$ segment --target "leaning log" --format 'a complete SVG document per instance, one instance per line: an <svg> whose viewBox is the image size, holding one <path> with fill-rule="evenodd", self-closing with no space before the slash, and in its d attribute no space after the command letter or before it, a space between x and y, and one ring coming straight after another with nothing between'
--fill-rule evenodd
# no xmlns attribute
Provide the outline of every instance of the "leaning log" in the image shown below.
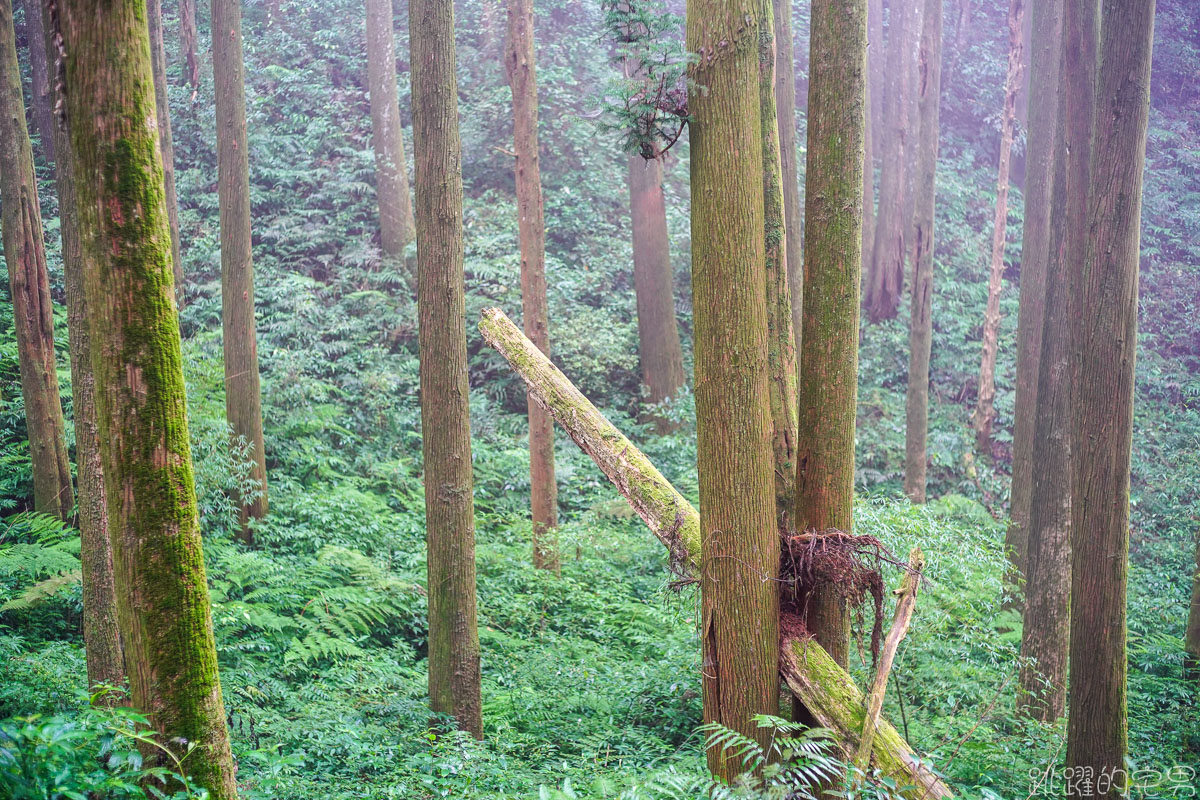
<svg viewBox="0 0 1200 800"><path fill-rule="evenodd" d="M697 511L626 437L622 435L540 350L533 345L500 309L491 307L483 312L479 327L485 340L496 349L522 378L534 400L544 407L582 449L590 456L669 551L673 567L681 573L698 575L701 556L700 519ZM807 639L786 641L781 649L781 672L787 685L820 726L833 730L847 758L855 756L867 713L864 697L851 678L814 640ZM909 789L904 792L905 797L932 800L951 797L949 789L922 764L892 725L880 718L871 747L872 763L886 776Z"/></svg>

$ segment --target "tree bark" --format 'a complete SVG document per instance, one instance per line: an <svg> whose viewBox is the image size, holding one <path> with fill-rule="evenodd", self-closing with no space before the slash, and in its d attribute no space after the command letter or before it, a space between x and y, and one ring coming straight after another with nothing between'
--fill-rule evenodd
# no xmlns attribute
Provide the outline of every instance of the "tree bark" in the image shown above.
<svg viewBox="0 0 1200 800"><path fill-rule="evenodd" d="M784 208L785 256L792 320L795 353L798 360L801 346L804 265L802 253L803 233L803 207L800 199L796 136L796 85L792 17L793 9L790 0L774 0L773 15L776 51L775 66L775 89L781 176Z"/></svg>
<svg viewBox="0 0 1200 800"><path fill-rule="evenodd" d="M1091 160L1085 258L1072 261L1071 345L1077 383L1073 397L1072 438L1074 463L1072 509L1073 542L1070 675L1067 765L1109 772L1122 768L1127 754L1126 609L1128 566L1130 463L1137 323L1141 196L1148 117L1154 0L1104 0ZM1125 792L1119 780L1106 795L1116 798Z"/></svg>
<svg viewBox="0 0 1200 800"><path fill-rule="evenodd" d="M1024 0L1010 0L1008 18L1010 45L1007 65L1004 106L1002 114L996 200L993 229L988 294L982 337L983 348L976 408L972 422L976 436L976 447L981 454L990 455L992 427L995 417L995 369L1000 319L1000 298L1002 287L1007 226L1010 162L1014 133L1017 96L1022 78L1023 54L1022 30L1025 11Z"/></svg>
<svg viewBox="0 0 1200 800"><path fill-rule="evenodd" d="M173 293L169 232L154 111L154 92L145 4L139 0L60 0L62 31L68 54L65 71L66 113L71 129L71 154L78 193L79 228L109 526L112 543L119 619L134 706L151 719L161 745L183 756L180 739L195 747L181 765L193 783L207 789L212 800L235 800L236 784L221 695L190 455L179 331ZM155 749L146 753L151 762L162 763L161 755Z"/></svg>
<svg viewBox="0 0 1200 800"><path fill-rule="evenodd" d="M184 277L181 257L178 208L175 177L173 144L171 128L168 86L161 0L147 0L147 12L151 49L151 61L155 85L156 112L163 165L165 195L171 238L171 250L176 298L181 300L184 287Z"/></svg>
<svg viewBox="0 0 1200 800"><path fill-rule="evenodd" d="M82 583L83 629L89 688L102 684L120 686L126 678L117 614L112 555L104 493L104 476L101 458L95 395L95 378L91 364L91 339L88 325L75 182L70 138L65 126L55 117L51 134L56 152L62 155L55 162L55 170L67 310L74 432L76 445L78 518ZM61 40L55 0L46 0L47 7L43 8L45 49L57 57ZM102 704L116 704L120 695L108 694L99 699ZM60 98L52 96L52 104Z"/></svg>
<svg viewBox="0 0 1200 800"><path fill-rule="evenodd" d="M415 231L403 143L397 88L392 0L366 0L366 32L368 85L372 124L372 136L376 173L376 191L379 214L381 252L385 259L400 260L408 243L414 239Z"/></svg>
<svg viewBox="0 0 1200 800"><path fill-rule="evenodd" d="M686 381L674 303L673 279L663 186L663 164L659 158L647 160L638 155L631 155L628 161L628 183L630 194L634 272L642 379L648 390L647 403L657 404L673 397ZM674 425L661 415L650 417L660 435L673 430Z"/></svg>
<svg viewBox="0 0 1200 800"><path fill-rule="evenodd" d="M795 340L787 267L788 254L775 88L776 51L771 0L760 0L759 7L763 28L759 38L759 80L764 212L764 243L768 324L768 349L769 389L777 523L784 530L794 510L796 473L797 371Z"/></svg>
<svg viewBox="0 0 1200 800"><path fill-rule="evenodd" d="M550 352L545 264L545 239L538 136L538 113L532 0L509 0L506 69L513 99L515 169L521 263L523 323L526 334L546 353ZM557 491L554 462L554 441L553 420L528 396L527 407L530 430L531 511L533 531L533 560L536 567L557 572L560 566L557 531Z"/></svg>
<svg viewBox="0 0 1200 800"><path fill-rule="evenodd" d="M267 485L255 320L248 154L240 0L212 0L213 61L216 110L222 275L222 312L226 399L226 417L235 439L243 439L250 449L251 466L250 477L259 484L259 493L253 498L239 498L244 538L249 541L248 518L263 518L268 512Z"/></svg>
<svg viewBox="0 0 1200 800"><path fill-rule="evenodd" d="M27 130L21 78L18 66L11 0L0 0L0 141L0 214L2 218L3 246L9 281L22 391L32 467L35 510L68 520L73 512L74 501L53 338L53 314L32 148Z"/></svg>
<svg viewBox="0 0 1200 800"><path fill-rule="evenodd" d="M429 622L429 693L433 712L453 715L460 729L482 739L480 657L476 612L474 521L463 276L463 200L454 37L454 14L451 0L413 0L409 5L415 171L420 371L428 562Z"/></svg>
<svg viewBox="0 0 1200 800"><path fill-rule="evenodd" d="M780 542L774 514L768 346L758 42L767 25L758 0L689 0L687 11L687 48L700 56L691 69L689 93L691 162L693 288L697 446L703 548L701 576L704 718L766 743L769 732L754 723L755 714L777 714L779 690L778 590L772 579L778 576ZM726 780L740 772L740 761L713 747L707 753L710 771Z"/></svg>
<svg viewBox="0 0 1200 800"><path fill-rule="evenodd" d="M702 566L701 519L695 509L627 438L623 436L498 308L484 310L479 326L484 339L510 363L537 402L544 405L579 447L591 457L667 550L674 573L683 576L699 576ZM849 675L814 640L806 639L787 641L778 666L787 685L816 724L832 729L845 754L857 753L866 711L864 698ZM871 750L874 763L901 786L916 786L904 796L930 799L950 796L948 788L920 767L910 747L886 720L880 720Z"/></svg>
<svg viewBox="0 0 1200 800"><path fill-rule="evenodd" d="M180 24L180 48L183 54L185 63L185 79L193 86L193 100L199 85L199 63L197 55L197 45L198 39L196 17L196 0L180 0L179 6Z"/></svg>
<svg viewBox="0 0 1200 800"><path fill-rule="evenodd" d="M1054 169L1054 144L1058 115L1058 98L1055 93L1039 91L1037 99L1031 103L1027 141L1028 180L1025 191L1018 315L1010 522L1006 535L1006 545L1012 564L1008 577L1015 596L1021 595L1019 585L1025 570L1032 483L1034 428L1048 263L1050 255L1051 199ZM1059 86L1061 54L1062 0L1033 3L1029 86Z"/></svg>
<svg viewBox="0 0 1200 800"><path fill-rule="evenodd" d="M854 456L861 265L861 241L867 33L866 0L818 0L812 4L805 211L805 256L806 264L799 406L796 502L793 520L796 531L853 530ZM810 602L807 625L823 648L844 668L848 663L849 623L845 602L832 590L819 590Z"/></svg>
<svg viewBox="0 0 1200 800"><path fill-rule="evenodd" d="M46 45L44 18L40 0L25 0L24 5L30 62L32 108L34 125L39 137L43 156L48 164L55 162L55 146L53 132L55 126Z"/></svg>
<svg viewBox="0 0 1200 800"><path fill-rule="evenodd" d="M893 10L889 18L886 68L889 86L883 92L884 116L878 208L874 224L874 239L865 302L868 319L873 323L893 318L897 312L904 283L904 267L906 255L905 238L908 223L905 219L910 120L910 97L912 93L909 77L915 30L914 9L920 0L912 0Z"/></svg>
<svg viewBox="0 0 1200 800"><path fill-rule="evenodd" d="M926 484L929 375L932 329L931 319L934 245L934 220L940 108L942 0L925 0L918 64L917 94L919 111L914 191L913 242L913 276L909 341L910 355L906 404L906 452L904 486L905 494L915 503L925 503Z"/></svg>

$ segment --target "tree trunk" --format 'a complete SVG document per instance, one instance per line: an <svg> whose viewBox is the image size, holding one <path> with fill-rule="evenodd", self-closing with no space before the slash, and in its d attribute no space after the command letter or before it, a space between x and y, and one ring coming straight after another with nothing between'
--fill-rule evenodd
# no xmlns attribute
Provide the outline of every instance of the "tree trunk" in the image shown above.
<svg viewBox="0 0 1200 800"><path fill-rule="evenodd" d="M690 72L695 85L689 89L692 207L692 238L697 446L703 549L701 574L704 718L766 743L769 733L753 721L755 714L777 714L779 689L778 590L772 579L778 576L780 541L774 514L768 349L758 42L767 24L758 0L689 0L687 11L687 47L701 56ZM715 747L706 754L712 773L728 780L741 771L740 761Z"/></svg>
<svg viewBox="0 0 1200 800"><path fill-rule="evenodd" d="M384 258L398 263L415 234L398 101L393 21L393 8L391 0L366 0L366 30L368 83L376 175L376 190L379 213L381 251Z"/></svg>
<svg viewBox="0 0 1200 800"><path fill-rule="evenodd" d="M796 468L797 380L795 339L787 269L788 256L775 87L776 48L771 0L760 0L759 7L763 28L759 38L759 81L764 210L764 242L768 323L768 352L769 386L777 523L784 530L794 510Z"/></svg>
<svg viewBox="0 0 1200 800"><path fill-rule="evenodd" d="M261 487L256 497L240 499L244 538L249 541L248 518L264 518L268 509L260 383L256 337L245 95L240 0L212 0L213 61L216 110L222 277L222 315L227 419L235 439L243 439L250 449L251 467L250 476Z"/></svg>
<svg viewBox="0 0 1200 800"><path fill-rule="evenodd" d="M550 352L545 264L545 237L539 160L537 93L532 0L509 0L506 69L513 99L515 170L520 246L523 319L526 334L546 353ZM557 492L554 461L554 441L553 420L528 396L527 409L530 428L529 440L533 537L533 560L536 567L555 571L559 569L557 526Z"/></svg>
<svg viewBox="0 0 1200 800"><path fill-rule="evenodd" d="M805 205L805 244L806 264L799 406L796 502L793 521L796 531L852 530L861 252L863 142L866 120L866 0L817 0L811 7L809 110ZM834 591L818 591L810 603L807 627L840 666L848 664L849 624L845 603Z"/></svg>
<svg viewBox="0 0 1200 800"><path fill-rule="evenodd" d="M68 520L72 513L74 501L57 373L53 334L53 313L32 149L27 129L21 79L17 58L11 0L0 0L0 107L0 212L2 216L3 247L8 273L33 478L35 510Z"/></svg>
<svg viewBox="0 0 1200 800"><path fill-rule="evenodd" d="M43 155L47 163L55 162L55 147L53 132L55 125L48 64L43 10L39 0L25 0L24 5L29 52L31 80L32 114L34 125L39 137Z"/></svg>
<svg viewBox="0 0 1200 800"><path fill-rule="evenodd" d="M1147 128L1154 6L1153 0L1104 0L1091 162L1085 259L1072 261L1071 290L1072 357L1077 368L1072 421L1073 460L1072 530L1078 532L1073 542L1070 677L1067 765L1074 768L1091 767L1098 773L1122 768L1127 754L1126 609L1128 561L1130 464L1137 322L1141 195ZM1125 790L1118 780L1107 795L1116 798Z"/></svg>
<svg viewBox="0 0 1200 800"><path fill-rule="evenodd" d="M1045 301L1046 275L1050 255L1051 195L1053 180L1055 131L1058 115L1058 97L1052 92L1039 91L1036 100L1031 103L1027 139L1028 180L1024 196L1024 218L1020 276L1010 512L1011 521L1006 534L1006 547L1013 565L1009 575L1010 582L1019 585L1025 568L1032 484L1034 426ZM1062 0L1033 2L1030 68L1030 86L1059 86L1061 51ZM1014 588L1014 594L1019 596L1020 588Z"/></svg>
<svg viewBox="0 0 1200 800"><path fill-rule="evenodd" d="M992 426L995 418L995 369L1000 319L1000 295L1002 290L1008 209L1010 162L1013 140L1017 96L1022 77L1023 53L1022 29L1025 12L1024 0L1010 0L1008 16L1010 47L1007 65L1004 106L1002 114L996 202L994 217L988 295L982 338L983 349L976 409L972 421L976 436L976 446L981 454L990 455Z"/></svg>
<svg viewBox="0 0 1200 800"><path fill-rule="evenodd" d="M453 6L451 0L413 0L409 5L415 171L422 434L425 471L429 609L429 693L433 712L453 715L460 729L482 739L480 657L476 610L474 523L463 273L463 211Z"/></svg>
<svg viewBox="0 0 1200 800"><path fill-rule="evenodd" d="M520 331L498 308L485 309L479 326L484 339L495 348L522 378L534 399L547 409L582 450L590 456L667 549L673 572L684 577L700 574L702 561L701 522L697 512L626 437L621 434ZM782 650L779 669L807 715L820 725L832 730L846 755L857 753L866 710L862 695L849 675L814 640L790 640ZM872 746L872 760L878 768L901 786L916 786L904 796L930 799L950 796L948 788L919 765L910 747L886 720L880 720Z"/></svg>
<svg viewBox="0 0 1200 800"><path fill-rule="evenodd" d="M657 404L673 397L686 381L674 304L673 279L662 182L664 165L659 158L647 160L638 155L631 155L628 161L628 182L630 194L635 289L637 306L640 360L643 382L648 390L647 403ZM672 431L675 426L660 414L651 417L659 434Z"/></svg>
<svg viewBox="0 0 1200 800"><path fill-rule="evenodd" d="M192 85L194 93L199 85L199 63L197 55L197 43L198 39L196 17L196 0L180 0L179 6L180 26L180 48L183 54L185 62L185 79Z"/></svg>
<svg viewBox="0 0 1200 800"><path fill-rule="evenodd" d="M55 171L65 285L78 483L78 520L82 582L83 628L89 688L102 684L120 686L126 678L117 614L112 555L108 526L95 395L95 379L91 363L91 339L88 326L75 182L70 140L66 127L55 118L51 134L56 152L63 155L55 161ZM58 18L56 8L43 8L46 52L57 53ZM117 703L118 696L110 693L99 700L106 704Z"/></svg>
<svg viewBox="0 0 1200 800"><path fill-rule="evenodd" d="M165 50L161 0L147 0L147 12L151 49L151 61L155 85L156 111L163 165L166 207L168 214L171 239L171 250L176 297L181 300L184 287L184 277L181 257L178 208L175 177L173 144L171 129L166 55Z"/></svg>
<svg viewBox="0 0 1200 800"><path fill-rule="evenodd" d="M235 800L236 784L221 693L190 456L179 330L173 294L169 234L154 112L154 92L145 4L137 0L60 0L62 31L68 51L65 74L67 120L71 120L71 156L77 181L79 223L108 518L113 551L120 628L126 652L133 705L151 719L161 746L183 755L180 739L195 747L182 764L193 783L207 789L212 800ZM164 761L156 750L146 751L153 763Z"/></svg>
<svg viewBox="0 0 1200 800"><path fill-rule="evenodd" d="M796 137L796 86L792 18L793 9L790 0L774 0L773 15L776 50L775 67L775 87L779 149L784 211L785 255L794 339L794 350L797 360L801 349L803 286L804 269L802 252L803 234L803 207L800 200Z"/></svg>
<svg viewBox="0 0 1200 800"><path fill-rule="evenodd" d="M896 314L904 284L905 242L907 223L905 219L908 157L908 141L911 86L908 68L912 57L914 28L913 13L909 8L893 8L889 20L887 47L887 65L888 87L883 91L884 115L878 209L874 223L874 242L864 305L869 320L874 323L893 318ZM920 0L909 0L909 7L914 7Z"/></svg>
<svg viewBox="0 0 1200 800"><path fill-rule="evenodd" d="M1198 536L1196 549L1195 568L1193 575L1190 605L1185 637L1185 668L1190 678L1194 680L1200 680L1200 536Z"/></svg>
<svg viewBox="0 0 1200 800"><path fill-rule="evenodd" d="M915 503L925 503L927 458L926 443L928 420L929 376L932 329L931 317L934 245L934 219L939 128L942 13L941 0L925 0L918 64L917 94L919 111L914 192L913 241L913 277L909 342L910 352L906 406L906 454L904 484L905 494Z"/></svg>

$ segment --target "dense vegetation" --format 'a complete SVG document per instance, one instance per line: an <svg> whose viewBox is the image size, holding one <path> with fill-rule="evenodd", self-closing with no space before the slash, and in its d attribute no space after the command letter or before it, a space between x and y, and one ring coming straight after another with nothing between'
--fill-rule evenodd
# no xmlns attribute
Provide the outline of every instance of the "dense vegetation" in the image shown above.
<svg viewBox="0 0 1200 800"><path fill-rule="evenodd" d="M470 325L491 304L517 317L520 302L509 95L502 64L503 9L488 0L466 0L457 6L466 244L466 282L485 740L429 733L425 678L424 524L415 307L408 269L378 252L361 2L253 0L243 3L259 341L271 514L254 526L254 550L241 543L234 493L251 491L247 458L229 443L224 411L213 89L207 62L197 90L186 83L175 37L167 36L185 284L181 316L192 445L224 696L245 797L693 797L704 773L699 691L698 592L672 584L661 550L588 459L560 434L556 453L562 578L531 565L527 429L523 387ZM931 503L919 508L901 499L908 317L863 326L860 355L856 526L900 555L918 543L929 558L928 578L888 696L887 714L964 794L975 797L1061 796L1039 777L1062 762L1063 729L1014 714L1021 616L1005 606L1003 547L1012 421L1019 235L1010 233L998 366L996 445L990 458L976 456L968 417L974 405L1006 57L1005 3L971 3L965 27L948 5L938 178L928 479ZM1200 768L1200 689L1184 678L1182 641L1200 510L1200 87L1200 8L1187 0L1158 0L1144 208L1130 580L1130 746L1144 796L1165 796ZM646 423L640 387L624 164L615 136L598 129L599 101L612 74L598 4L553 0L536 7L550 327L556 364L696 502L694 413L688 394L661 411L681 424L663 436ZM0 796L58 797L19 769L109 797L139 796L130 715L88 706L80 629L79 534L30 509L32 488L10 302L0 304L0 721ZM680 326L691 333L685 140L668 160L667 199ZM52 173L39 161L53 289L63 297ZM63 405L71 415L64 309L55 308ZM396 4L402 110L408 98L405 9ZM807 10L801 3L794 20L797 54L807 53ZM852 655L853 673L865 680L871 660ZM166 4L167 31L175 30L176 3ZM1019 192L1009 224L1019 232Z"/></svg>

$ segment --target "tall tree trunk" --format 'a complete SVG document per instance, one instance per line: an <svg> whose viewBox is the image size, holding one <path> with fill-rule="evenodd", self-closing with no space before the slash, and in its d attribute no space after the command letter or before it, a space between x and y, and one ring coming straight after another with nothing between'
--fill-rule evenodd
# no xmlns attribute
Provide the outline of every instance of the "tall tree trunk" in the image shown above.
<svg viewBox="0 0 1200 800"><path fill-rule="evenodd" d="M628 161L628 183L630 193L634 270L642 380L648 390L647 402L656 404L673 397L686 381L674 304L673 279L663 186L663 163L659 158L647 160L638 155L631 155ZM652 419L658 433L667 433L675 427L664 417L656 414Z"/></svg>
<svg viewBox="0 0 1200 800"><path fill-rule="evenodd" d="M1127 754L1126 609L1128 561L1130 463L1136 342L1141 198L1147 128L1154 6L1153 0L1104 0L1091 162L1085 258L1072 261L1072 356L1077 369L1072 422L1073 459L1072 530L1077 532L1073 541L1070 679L1067 766L1092 768L1098 773L1122 768ZM1107 794L1114 799L1125 792L1118 781Z"/></svg>
<svg viewBox="0 0 1200 800"><path fill-rule="evenodd" d="M1019 584L1025 568L1032 484L1034 428L1048 261L1050 256L1051 192L1053 187L1054 153L1059 98L1053 92L1040 92L1031 104L1027 140L1028 181L1024 195L1024 214L1019 295L1010 518L1005 541L1012 567L1008 576L1012 583ZM1059 86L1061 55L1062 0L1033 3L1029 86Z"/></svg>
<svg viewBox="0 0 1200 800"><path fill-rule="evenodd" d="M806 283L805 287L799 403L795 529L801 531L852 530L861 252L863 142L866 120L866 0L816 0L812 3L805 210ZM811 599L807 627L840 666L848 664L849 624L845 602L827 589Z"/></svg>
<svg viewBox="0 0 1200 800"><path fill-rule="evenodd" d="M910 97L912 93L909 76L915 29L912 9L920 0L908 0L901 8L893 8L889 20L887 47L887 65L888 86L883 92L884 112L878 209L874 222L874 242L864 305L869 320L874 323L896 316L904 283L905 237L908 223L905 219L910 120Z"/></svg>
<svg viewBox="0 0 1200 800"><path fill-rule="evenodd" d="M787 269L788 256L775 87L776 48L771 0L760 0L759 12L763 25L759 38L759 80L764 209L764 242L768 323L768 363L777 520L780 528L784 529L794 510L796 470L797 379L795 339Z"/></svg>
<svg viewBox="0 0 1200 800"><path fill-rule="evenodd" d="M906 406L906 454L904 484L905 494L915 503L925 502L926 483L929 376L932 329L931 317L934 244L934 219L936 184L936 165L938 152L941 61L942 0L925 0L921 39L918 56L917 96L919 105L913 216L913 277L909 342L910 352Z"/></svg>
<svg viewBox="0 0 1200 800"><path fill-rule="evenodd" d="M480 649L476 618L474 521L463 276L463 200L454 37L454 16L452 0L412 0L409 4L415 180L422 433L425 470L429 609L429 693L433 712L454 715L459 728L481 739Z"/></svg>
<svg viewBox="0 0 1200 800"><path fill-rule="evenodd" d="M268 509L260 383L255 320L249 177L240 0L211 0L214 80L215 87L222 274L222 312L226 399L226 416L234 437L243 439L249 447L252 460L250 475L261 489L255 498L240 498L243 535L249 541L248 518L264 518Z"/></svg>
<svg viewBox="0 0 1200 800"><path fill-rule="evenodd" d="M190 456L179 330L173 294L169 232L154 111L154 92L145 4L139 0L59 0L67 57L65 76L67 117L71 125L71 154L77 179L79 226L110 536L112 540L120 627L128 662L132 704L151 719L161 745L182 756L181 739L192 749L181 765L195 785L206 787L212 800L235 800L236 784L221 693ZM160 764L163 756L153 749L146 754Z"/></svg>
<svg viewBox="0 0 1200 800"><path fill-rule="evenodd" d="M95 395L95 379L91 363L91 339L88 324L78 220L76 188L70 138L65 126L56 116L52 133L55 150L63 156L54 161L65 285L78 483L77 499L82 581L83 630L89 687L105 684L119 686L126 678L117 614L112 555L108 526ZM56 0L45 0L47 7L43 8L46 51L58 57L59 25ZM102 703L116 703L119 696L112 694L100 698Z"/></svg>
<svg viewBox="0 0 1200 800"><path fill-rule="evenodd" d="M0 133L0 210L2 214L3 248L8 271L22 390L32 466L35 509L62 519L71 517L74 501L53 339L53 313L32 149L27 129L20 71L18 67L11 0L0 0Z"/></svg>
<svg viewBox="0 0 1200 800"><path fill-rule="evenodd" d="M372 123L372 135L376 172L376 190L379 213L381 252L386 259L399 260L415 234L398 101L393 23L393 8L391 0L366 0L366 31L368 86Z"/></svg>
<svg viewBox="0 0 1200 800"><path fill-rule="evenodd" d="M199 87L199 63L197 53L197 44L198 40L196 16L196 0L180 0L179 6L180 26L180 46L185 62L185 78L192 86L194 91Z"/></svg>
<svg viewBox="0 0 1200 800"><path fill-rule="evenodd" d="M172 139L167 75L161 0L147 0L147 12L151 49L151 61L155 85L156 111L163 165L165 200L168 215L171 238L171 250L176 297L181 299L185 283L181 258L178 207L176 190L173 143Z"/></svg>
<svg viewBox="0 0 1200 800"><path fill-rule="evenodd" d="M523 322L526 335L548 355L550 351L545 264L545 237L539 160L537 90L534 45L532 0L509 0L506 69L513 99L515 169L521 263ZM559 567L557 528L557 492L554 462L554 438L553 419L533 399L527 396L527 407L530 430L531 505L533 533L533 560L536 567L556 571Z"/></svg>
<svg viewBox="0 0 1200 800"><path fill-rule="evenodd" d="M1008 16L1010 47L1007 65L1004 106L1002 114L996 200L993 229L988 295L982 338L983 349L976 409L972 421L976 436L976 446L981 454L990 454L992 428L995 416L995 369L1000 318L1000 297L1003 279L1008 209L1010 162L1013 140L1017 96L1022 78L1023 48L1022 30L1025 11L1024 0L1010 0Z"/></svg>
<svg viewBox="0 0 1200 800"><path fill-rule="evenodd" d="M24 5L30 62L32 107L34 127L39 135L42 152L47 163L55 161L55 151L53 131L55 126L49 74L43 11L39 0L24 0Z"/></svg>
<svg viewBox="0 0 1200 800"><path fill-rule="evenodd" d="M775 87L778 134L784 213L786 264L791 309L793 334L795 338L794 350L798 359L801 346L803 282L804 269L802 252L803 234L803 207L800 200L796 137L796 84L792 18L793 9L790 0L774 0L773 17L776 49L775 68Z"/></svg>
<svg viewBox="0 0 1200 800"><path fill-rule="evenodd" d="M766 743L766 734L753 720L754 714L777 713L779 689L778 591L773 581L779 570L779 537L774 514L768 350L758 43L766 25L758 0L690 0L687 9L687 47L700 55L690 77L707 91L689 90L691 158L693 283L698 463L703 546L701 578L704 718ZM712 773L727 779L741 771L740 761L714 747L707 754Z"/></svg>

